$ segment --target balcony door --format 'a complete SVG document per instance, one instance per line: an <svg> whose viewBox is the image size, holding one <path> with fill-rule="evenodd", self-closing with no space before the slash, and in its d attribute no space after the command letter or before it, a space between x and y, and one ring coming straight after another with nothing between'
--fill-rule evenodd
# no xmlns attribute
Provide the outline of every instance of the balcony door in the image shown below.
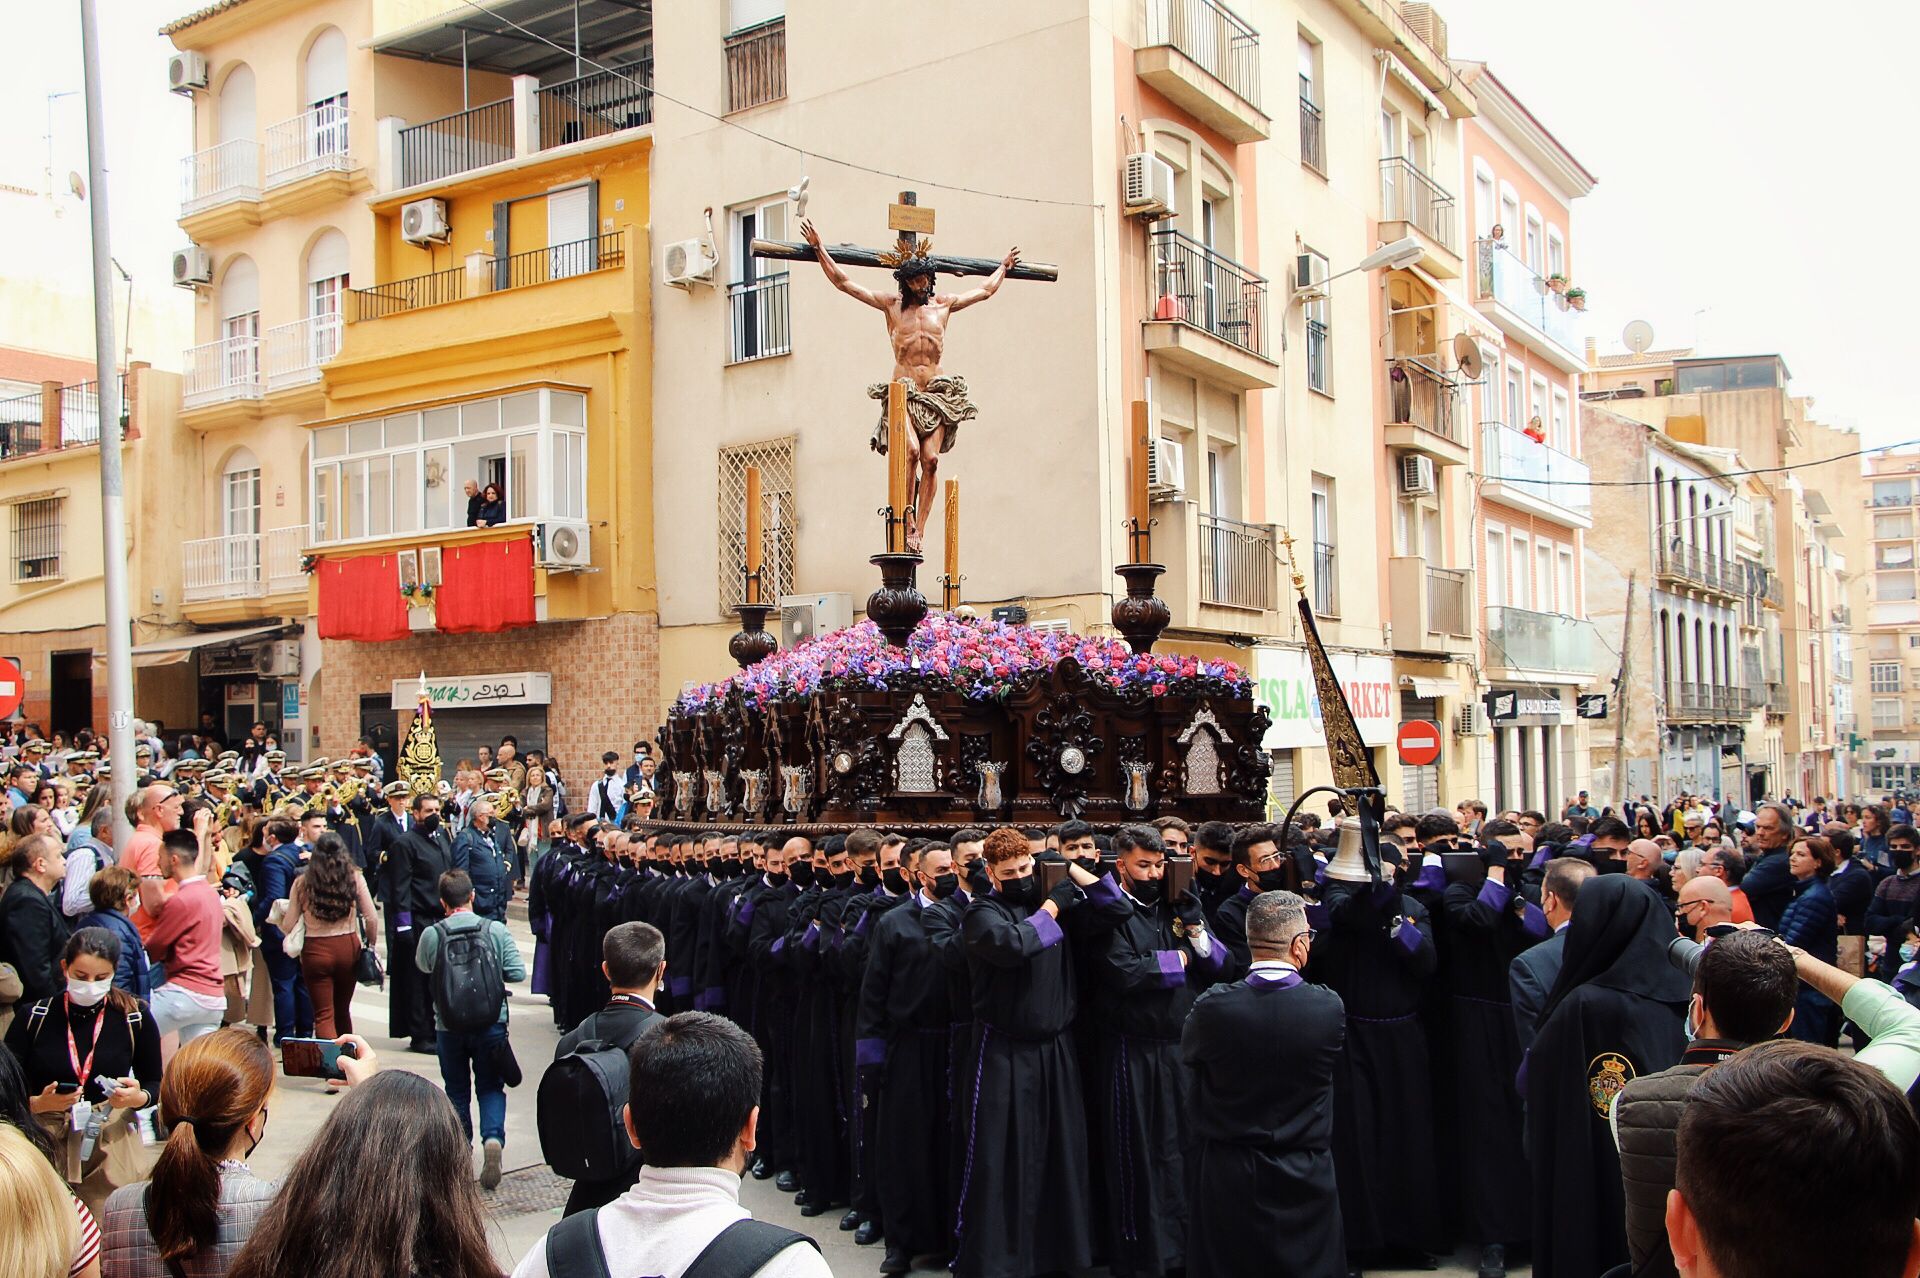
<svg viewBox="0 0 1920 1278"><path fill-rule="evenodd" d="M305 96L309 111L311 158L345 154L348 148L347 127L347 50L345 38L337 28L329 27L314 38L305 61Z"/></svg>
<svg viewBox="0 0 1920 1278"><path fill-rule="evenodd" d="M256 382L258 373L259 293L257 269L249 257L239 256L230 263L220 283L221 324L224 364L221 370L221 385L226 387L247 386Z"/></svg>
<svg viewBox="0 0 1920 1278"><path fill-rule="evenodd" d="M250 451L241 448L227 463L222 476L222 526L225 581L227 585L253 585L259 582L260 562L261 474L256 458Z"/></svg>
<svg viewBox="0 0 1920 1278"><path fill-rule="evenodd" d="M594 191L591 185L583 184L553 191L547 196L549 273L550 278L559 279L587 273L595 269Z"/></svg>

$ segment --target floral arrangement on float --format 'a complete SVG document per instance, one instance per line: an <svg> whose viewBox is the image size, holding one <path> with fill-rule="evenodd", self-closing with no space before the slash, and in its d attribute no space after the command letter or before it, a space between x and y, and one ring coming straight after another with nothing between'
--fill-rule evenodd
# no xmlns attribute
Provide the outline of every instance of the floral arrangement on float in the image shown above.
<svg viewBox="0 0 1920 1278"><path fill-rule="evenodd" d="M746 704L756 709L809 698L817 692L879 692L910 684L918 690L940 687L973 701L1001 700L1070 659L1090 678L1123 695L1249 697L1252 685L1238 664L1177 654L1136 654L1119 638L1089 636L933 612L916 628L905 651L890 645L873 622L867 620L775 653L729 679L693 687L674 702L673 715L689 716L724 703L737 687Z"/></svg>

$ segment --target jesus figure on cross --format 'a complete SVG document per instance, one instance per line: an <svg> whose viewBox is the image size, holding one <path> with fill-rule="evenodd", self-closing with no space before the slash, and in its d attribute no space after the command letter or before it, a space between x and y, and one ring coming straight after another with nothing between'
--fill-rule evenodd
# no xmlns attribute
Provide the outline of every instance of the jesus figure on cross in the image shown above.
<svg viewBox="0 0 1920 1278"><path fill-rule="evenodd" d="M976 416L964 377L945 373L941 367L947 323L953 313L991 298L1019 260L1017 247L1009 250L998 267L981 286L961 294L936 294L934 267L921 244L916 251L901 250L893 272L900 292L875 292L855 283L825 249L812 221L802 221L802 232L833 287L884 313L895 357L893 380L909 381L907 445L913 465L913 491L908 500L906 544L914 553L921 549L922 534L935 493L939 456L952 448L959 424ZM870 443L883 456L887 449L886 395L888 383L870 384L867 394L881 402L879 420Z"/></svg>

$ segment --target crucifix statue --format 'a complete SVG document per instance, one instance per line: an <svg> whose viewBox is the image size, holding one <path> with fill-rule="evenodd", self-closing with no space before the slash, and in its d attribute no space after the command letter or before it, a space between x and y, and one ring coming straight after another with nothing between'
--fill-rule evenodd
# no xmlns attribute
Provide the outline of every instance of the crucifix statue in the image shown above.
<svg viewBox="0 0 1920 1278"><path fill-rule="evenodd" d="M918 206L915 193L908 190L890 210L889 227L898 233L894 249L881 252L845 244L825 246L810 220L801 222L805 243L754 240L750 249L756 257L789 260L817 260L831 283L841 291L884 313L895 360L892 380L907 381L908 446L914 471L908 512L896 512L907 519L906 546L917 554L936 491L939 456L951 449L960 424L977 416L965 378L945 372L941 365L948 319L953 313L991 298L1006 278L1057 281L1057 267L1021 264L1015 248L999 260L933 255L930 247L935 211ZM892 268L899 292L875 292L851 280L842 264ZM935 293L936 272L988 276L981 286L960 294ZM879 454L887 452L886 381L869 385L868 396L880 401L879 420L869 444Z"/></svg>

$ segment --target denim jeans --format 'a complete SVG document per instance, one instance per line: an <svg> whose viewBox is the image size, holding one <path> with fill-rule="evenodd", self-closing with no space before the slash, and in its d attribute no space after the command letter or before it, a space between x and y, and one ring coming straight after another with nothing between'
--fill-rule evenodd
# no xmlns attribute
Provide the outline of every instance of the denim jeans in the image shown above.
<svg viewBox="0 0 1920 1278"><path fill-rule="evenodd" d="M468 1138L472 1139L473 1129L470 1105L473 1090L477 1089L481 1139L505 1140L506 1102L505 1086L494 1066L493 1053L507 1037L507 1025L503 1022L477 1033L460 1033L443 1029L436 1030L437 1052L446 1094L457 1112Z"/></svg>

